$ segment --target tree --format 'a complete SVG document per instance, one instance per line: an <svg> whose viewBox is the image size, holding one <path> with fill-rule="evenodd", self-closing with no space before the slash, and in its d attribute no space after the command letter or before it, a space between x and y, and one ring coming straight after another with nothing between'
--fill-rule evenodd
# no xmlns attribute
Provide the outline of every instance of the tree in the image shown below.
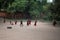
<svg viewBox="0 0 60 40"><path fill-rule="evenodd" d="M34 14L34 16L38 15L37 16L40 14L42 7L41 9L42 5L40 5L41 3L35 0L15 0L11 5L10 3L7 9L7 12L9 12L13 11L14 12L18 11L23 12L26 16L26 18L32 18ZM40 3L40 4L39 5L39 3Z"/></svg>
<svg viewBox="0 0 60 40"><path fill-rule="evenodd" d="M59 22L60 18L60 0L55 0L54 4L51 5L50 10L51 10L53 19L58 20Z"/></svg>
<svg viewBox="0 0 60 40"><path fill-rule="evenodd" d="M9 0L6 0L6 2L8 4L8 6L6 6L6 8L5 8L5 6L3 7L3 9L6 9L6 10L8 13L11 13L11 14L16 15L17 12L23 12L23 14L26 16L25 18L35 18L37 16L38 18L40 18L40 13L43 12L47 13L47 11L49 6L49 4L47 5L46 0L43 0L41 1L41 0L38 0L38 1L37 0L14 0L13 2L12 0L9 1ZM4 2L5 2L5 1ZM7 1L8 1L8 2ZM3 5L2 6L3 6ZM2 8L2 7L1 7ZM16 13L15 12L16 12Z"/></svg>
<svg viewBox="0 0 60 40"><path fill-rule="evenodd" d="M13 0L0 0L0 12L2 8L3 9L7 9L8 5L11 4L13 4L11 3L15 1Z"/></svg>

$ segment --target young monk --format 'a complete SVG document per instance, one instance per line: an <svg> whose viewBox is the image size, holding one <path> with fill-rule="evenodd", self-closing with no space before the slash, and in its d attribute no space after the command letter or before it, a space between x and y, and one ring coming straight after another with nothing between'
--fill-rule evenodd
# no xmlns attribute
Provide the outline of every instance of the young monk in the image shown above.
<svg viewBox="0 0 60 40"><path fill-rule="evenodd" d="M28 19L28 24L31 25L31 21L32 20Z"/></svg>
<svg viewBox="0 0 60 40"><path fill-rule="evenodd" d="M30 22L29 24L29 20L27 20L27 26L29 26Z"/></svg>
<svg viewBox="0 0 60 40"><path fill-rule="evenodd" d="M17 23L17 21L15 21L15 26Z"/></svg>
<svg viewBox="0 0 60 40"><path fill-rule="evenodd" d="M38 25L37 24L37 20L35 20L34 26Z"/></svg>
<svg viewBox="0 0 60 40"><path fill-rule="evenodd" d="M23 22L21 20L20 25L23 25Z"/></svg>
<svg viewBox="0 0 60 40"><path fill-rule="evenodd" d="M54 27L57 23L54 19L53 24Z"/></svg>
<svg viewBox="0 0 60 40"><path fill-rule="evenodd" d="M5 18L3 22L5 23L6 22Z"/></svg>

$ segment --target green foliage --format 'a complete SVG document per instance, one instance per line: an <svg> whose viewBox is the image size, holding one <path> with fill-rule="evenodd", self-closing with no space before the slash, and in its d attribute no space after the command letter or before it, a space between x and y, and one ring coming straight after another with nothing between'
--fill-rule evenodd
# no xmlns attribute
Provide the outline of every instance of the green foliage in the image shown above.
<svg viewBox="0 0 60 40"><path fill-rule="evenodd" d="M0 0L0 9L6 9L10 3L11 5L14 0Z"/></svg>
<svg viewBox="0 0 60 40"><path fill-rule="evenodd" d="M52 17L56 20L60 20L60 0L55 0L55 3L51 5L50 9L52 13Z"/></svg>
<svg viewBox="0 0 60 40"><path fill-rule="evenodd" d="M23 11L25 9L27 2L27 0L15 0L10 6L10 3L7 9L7 10L16 11Z"/></svg>
<svg viewBox="0 0 60 40"><path fill-rule="evenodd" d="M44 15L47 15L43 18L46 19L46 20L52 17L50 17L51 15L50 14L52 14L49 12L49 8L51 4L47 4L46 0L42 0L42 2L39 1L36 1L36 0L14 0L13 2L12 0L9 1L9 0L8 0L8 3L7 0L6 1L7 4L9 5L5 8L7 12L12 14L12 13L15 14L16 11L20 11L20 12L23 12L24 14L26 14L26 15L29 14L28 16L30 15L31 16L31 18L36 18L37 15L37 18L39 18L40 19L40 15L41 13L44 13ZM5 2L4 0L1 1L0 2L4 1ZM4 8L5 6L3 7ZM2 3L1 3L2 4ZM5 4L6 5L6 4ZM2 5L3 6L3 5Z"/></svg>

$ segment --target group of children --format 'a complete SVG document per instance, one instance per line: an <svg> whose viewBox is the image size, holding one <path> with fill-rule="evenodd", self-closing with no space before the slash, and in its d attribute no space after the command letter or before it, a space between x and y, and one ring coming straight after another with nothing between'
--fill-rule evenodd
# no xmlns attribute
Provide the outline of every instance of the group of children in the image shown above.
<svg viewBox="0 0 60 40"><path fill-rule="evenodd" d="M31 20L27 20L27 26L31 25ZM54 19L53 24L54 27L57 23ZM35 27L37 24L37 20L35 20L34 25ZM20 24L21 25L23 25L23 21L21 19ZM10 20L10 24L13 25L14 25L11 21ZM5 18L3 22L5 23L6 22ZM17 21L15 21L15 25L17 24Z"/></svg>
<svg viewBox="0 0 60 40"><path fill-rule="evenodd" d="M27 26L31 25L31 20L27 20ZM12 22L11 20L10 23L12 25L13 25L16 24L15 25L17 24L17 21L14 22L14 24ZM37 24L37 20L35 20L34 25L35 27ZM21 19L20 24L21 25L23 25L23 21ZM5 18L3 22L5 23L6 22Z"/></svg>

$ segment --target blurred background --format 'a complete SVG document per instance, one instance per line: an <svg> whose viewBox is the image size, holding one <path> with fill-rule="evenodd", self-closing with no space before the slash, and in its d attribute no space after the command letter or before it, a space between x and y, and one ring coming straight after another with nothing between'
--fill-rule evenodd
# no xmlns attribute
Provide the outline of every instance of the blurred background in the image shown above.
<svg viewBox="0 0 60 40"><path fill-rule="evenodd" d="M50 21L55 20L60 21L60 0L0 0L0 17L6 18L9 19L32 19L32 20L36 19L41 20Z"/></svg>

